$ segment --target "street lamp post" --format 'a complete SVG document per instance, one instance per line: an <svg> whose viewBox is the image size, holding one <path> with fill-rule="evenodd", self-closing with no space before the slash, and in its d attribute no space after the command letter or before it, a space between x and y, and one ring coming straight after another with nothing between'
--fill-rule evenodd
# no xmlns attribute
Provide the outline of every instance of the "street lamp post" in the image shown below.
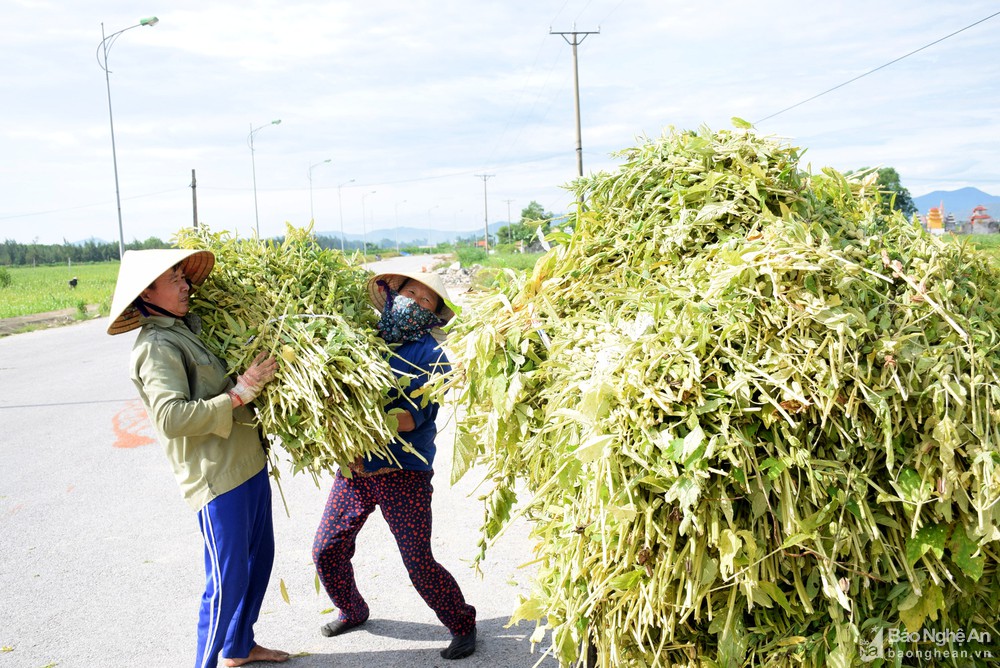
<svg viewBox="0 0 1000 668"><path fill-rule="evenodd" d="M355 181L353 178L343 183L338 185L338 201L340 216L341 246L342 253L346 252L345 251L344 222L343 218L342 201L341 188L346 185Z"/></svg>
<svg viewBox="0 0 1000 668"><path fill-rule="evenodd" d="M103 22L101 23L102 31L102 40L98 46L96 55L100 67L105 71L109 111L109 118L111 134L114 174L119 235L120 259L124 254L124 239L118 174L113 119L108 62L108 54L114 43L121 34L136 27L147 26L152 26L159 22L156 16L142 19L136 24L105 36Z"/></svg>
<svg viewBox="0 0 1000 668"><path fill-rule="evenodd" d="M308 175L310 190L310 222L314 223L315 220L313 210L313 189L312 172L313 168L322 164L329 163L333 160L331 159L327 159L309 166Z"/></svg>
<svg viewBox="0 0 1000 668"><path fill-rule="evenodd" d="M399 204L408 202L404 200L395 204L395 233L396 251L398 255L400 251L398 231L399 229L398 220L398 210Z"/></svg>
<svg viewBox="0 0 1000 668"><path fill-rule="evenodd" d="M256 133L269 125L277 125L281 123L281 119L276 119L267 124L254 128L252 123L250 124L251 130L248 136L248 144L251 151L252 167L255 214L256 234L258 238L260 237L259 224L259 216L257 198L257 194L255 170L254 147L253 139Z"/></svg>
<svg viewBox="0 0 1000 668"><path fill-rule="evenodd" d="M367 230L365 208L365 199L368 195L377 193L374 190L369 192L362 195L362 213L363 235L363 253L366 257L367 253Z"/></svg>

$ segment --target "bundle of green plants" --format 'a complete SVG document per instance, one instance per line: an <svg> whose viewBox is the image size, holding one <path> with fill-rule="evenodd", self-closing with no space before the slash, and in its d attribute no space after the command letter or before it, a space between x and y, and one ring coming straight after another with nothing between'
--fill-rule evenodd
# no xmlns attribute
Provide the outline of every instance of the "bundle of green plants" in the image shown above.
<svg viewBox="0 0 1000 668"><path fill-rule="evenodd" d="M202 319L201 337L212 352L224 360L233 374L244 371L260 351L267 351L280 359L275 381L267 384L255 403L263 431L278 438L292 460L293 471L326 472L345 471L354 459L372 454L388 455L387 445L396 433L395 419L384 412L387 394L397 383L388 362L389 349L373 328L377 317L365 294L369 271L347 259L340 251L320 247L308 229L288 227L283 242L254 239L239 239L226 232L214 233L204 225L179 232L177 242L180 247L212 250L217 264L203 285L192 293L191 310Z"/></svg>
<svg viewBox="0 0 1000 668"><path fill-rule="evenodd" d="M484 553L518 514L530 519L538 567L533 589L512 616L537 621L533 642L545 643L561 665L705 667L903 665L905 654L936 649L954 653L958 665L987 665L978 653L1000 634L1000 583L997 570L1000 547L1000 295L1000 274L983 254L961 244L944 244L899 214L884 214L872 179L851 180L831 169L812 174L800 167L800 149L756 134L739 120L732 130L675 131L620 153L621 168L573 184L584 203L566 235L525 275L509 271L502 287L471 297L448 337L457 368L443 389L454 390L464 418L458 427L453 478L480 464L489 482L482 542Z"/></svg>

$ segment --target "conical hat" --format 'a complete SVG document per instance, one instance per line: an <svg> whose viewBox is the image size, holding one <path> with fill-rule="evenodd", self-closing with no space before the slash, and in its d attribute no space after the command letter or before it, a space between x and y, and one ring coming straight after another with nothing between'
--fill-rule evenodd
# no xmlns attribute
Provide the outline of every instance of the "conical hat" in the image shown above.
<svg viewBox="0 0 1000 668"><path fill-rule="evenodd" d="M184 275L195 285L202 284L213 268L215 261L214 255L208 250L154 249L150 250L130 250L125 252L121 262L109 319L108 333L114 335L133 330L141 325L141 314L133 305L134 300L161 275L170 268L181 262Z"/></svg>
<svg viewBox="0 0 1000 668"><path fill-rule="evenodd" d="M398 292L399 288L409 279L418 281L429 288L442 298L443 305L437 315L447 323L456 315L449 305L450 299L446 288L440 276L436 273L422 272L398 272L374 275L368 282L368 291L370 300L377 310L381 313L385 305L386 297L384 292L378 285L378 281L383 281L393 290Z"/></svg>

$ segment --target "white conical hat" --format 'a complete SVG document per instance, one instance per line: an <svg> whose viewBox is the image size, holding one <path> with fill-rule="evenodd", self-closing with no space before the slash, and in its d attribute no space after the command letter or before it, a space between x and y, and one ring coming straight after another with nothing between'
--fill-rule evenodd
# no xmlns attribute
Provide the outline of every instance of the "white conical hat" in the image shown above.
<svg viewBox="0 0 1000 668"><path fill-rule="evenodd" d="M450 298L441 277L437 273L421 272L398 272L378 274L372 277L368 283L369 300L381 314L386 301L385 292L377 285L380 281L385 282L392 290L397 292L408 279L417 281L429 288L442 298L443 305L436 314L447 323L454 317L455 313L449 306Z"/></svg>
<svg viewBox="0 0 1000 668"><path fill-rule="evenodd" d="M141 325L141 315L133 304L136 298L162 274L172 267L180 263L185 275L192 284L201 285L214 267L215 258L211 251L204 250L161 249L126 251L121 262L109 319L108 334L115 335L129 331Z"/></svg>

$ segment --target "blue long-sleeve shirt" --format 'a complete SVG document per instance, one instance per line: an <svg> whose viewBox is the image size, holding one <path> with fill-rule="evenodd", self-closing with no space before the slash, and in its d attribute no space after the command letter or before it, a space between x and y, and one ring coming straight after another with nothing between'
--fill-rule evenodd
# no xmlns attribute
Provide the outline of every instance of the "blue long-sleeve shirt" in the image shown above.
<svg viewBox="0 0 1000 668"><path fill-rule="evenodd" d="M402 343L389 360L390 366L398 377L413 376L405 393L412 398L398 396L388 405L387 410L401 408L408 411L414 419L415 427L412 431L404 432L389 445L389 449L398 460L402 468L408 470L432 470L436 449L435 439L437 432L436 421L439 405L420 396L412 397L413 393L426 384L432 374L447 373L451 369L449 359L429 332L417 341ZM397 465L385 458L374 457L364 462L364 469L369 472ZM405 439L426 461L405 449L401 439Z"/></svg>

